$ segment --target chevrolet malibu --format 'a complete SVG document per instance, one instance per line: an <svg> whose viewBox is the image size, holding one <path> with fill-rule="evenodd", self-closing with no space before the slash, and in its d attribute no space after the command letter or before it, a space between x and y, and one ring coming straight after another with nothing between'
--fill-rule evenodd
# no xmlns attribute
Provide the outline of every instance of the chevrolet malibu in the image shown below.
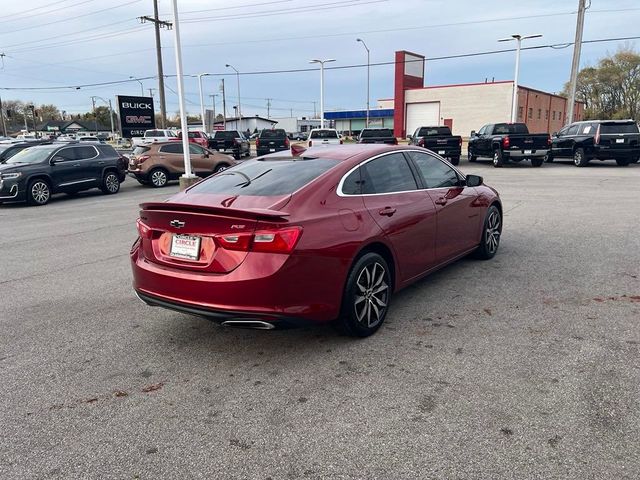
<svg viewBox="0 0 640 480"><path fill-rule="evenodd" d="M393 293L469 253L480 259L490 259L497 253L502 229L502 206L497 192L477 176L464 174L435 154L420 148L379 145L352 145L283 152L248 161L210 177L162 203L144 203L137 224L139 236L131 250L134 289L138 297L147 304L207 317L225 325L269 329L282 325L332 322L348 335L363 337L373 334L384 323Z"/></svg>

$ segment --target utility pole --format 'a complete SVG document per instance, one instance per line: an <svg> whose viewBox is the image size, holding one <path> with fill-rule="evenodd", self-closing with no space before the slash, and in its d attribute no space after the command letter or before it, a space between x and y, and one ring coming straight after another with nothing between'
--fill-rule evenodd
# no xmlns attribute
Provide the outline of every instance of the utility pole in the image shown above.
<svg viewBox="0 0 640 480"><path fill-rule="evenodd" d="M4 111L2 105L2 100L0 96L0 117L2 125L2 132L3 136L7 136L6 124L5 123Z"/></svg>
<svg viewBox="0 0 640 480"><path fill-rule="evenodd" d="M158 20L158 0L153 0L154 6L154 17L145 16L139 17L140 23L150 22L154 24L155 30L156 53L159 85L161 116L162 129L166 128L166 107L164 81L160 33L160 28L172 29L172 23L170 22Z"/></svg>
<svg viewBox="0 0 640 480"><path fill-rule="evenodd" d="M227 116L226 105L226 100L225 87L224 78L222 78L221 83L221 88L223 103L223 127L225 131L226 129L226 120Z"/></svg>
<svg viewBox="0 0 640 480"><path fill-rule="evenodd" d="M577 79L580 61L584 22L586 7L586 0L579 0L576 30L570 80L569 104L566 110L568 113L566 123L569 124L573 122L575 100L577 85Z"/></svg>
<svg viewBox="0 0 640 480"><path fill-rule="evenodd" d="M268 98L266 99L267 105L267 117L269 120L270 116L270 112L271 102L272 99Z"/></svg>
<svg viewBox="0 0 640 480"><path fill-rule="evenodd" d="M92 96L91 98L94 117L94 122L96 134L97 134L98 130L97 118L96 109L95 98L97 97Z"/></svg>
<svg viewBox="0 0 640 480"><path fill-rule="evenodd" d="M157 89L152 88L148 88L149 94L149 96L153 98L154 97L154 93L153 92Z"/></svg>
<svg viewBox="0 0 640 480"><path fill-rule="evenodd" d="M215 100L218 95L219 94L211 94L208 96L212 99L213 115L211 126L212 133L215 128L216 114L216 100Z"/></svg>
<svg viewBox="0 0 640 480"><path fill-rule="evenodd" d="M318 102L314 101L313 100L314 112L314 118L317 118L316 103Z"/></svg>
<svg viewBox="0 0 640 480"><path fill-rule="evenodd" d="M366 104L367 108L366 115L366 122L365 124L367 128L369 127L370 117L370 51L364 40L358 37L357 42L363 43L362 44L366 50L367 54L367 100Z"/></svg>

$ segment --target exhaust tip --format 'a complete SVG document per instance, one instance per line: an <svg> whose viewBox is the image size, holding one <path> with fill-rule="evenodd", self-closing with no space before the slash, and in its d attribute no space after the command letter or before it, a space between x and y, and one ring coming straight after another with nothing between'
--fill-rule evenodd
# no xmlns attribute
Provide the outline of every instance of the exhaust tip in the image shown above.
<svg viewBox="0 0 640 480"><path fill-rule="evenodd" d="M271 330L275 328L275 325L267 322L256 320L229 320L221 323L222 326L228 327L243 328L265 330Z"/></svg>

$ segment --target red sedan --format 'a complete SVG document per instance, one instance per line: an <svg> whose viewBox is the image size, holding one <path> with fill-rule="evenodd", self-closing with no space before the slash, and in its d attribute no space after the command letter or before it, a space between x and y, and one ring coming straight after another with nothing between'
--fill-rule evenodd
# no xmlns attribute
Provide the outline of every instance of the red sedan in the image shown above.
<svg viewBox="0 0 640 480"><path fill-rule="evenodd" d="M492 258L498 249L502 226L502 206L496 190L483 184L480 176L466 175L436 155L422 148L378 145L316 147L296 154L281 152L245 162L207 179L161 203L143 203L138 222L139 237L131 251L135 292L145 303L212 318L224 325L271 329L278 325L334 321L347 334L365 337L375 332L385 320L393 293L443 266L471 253L482 259Z"/></svg>

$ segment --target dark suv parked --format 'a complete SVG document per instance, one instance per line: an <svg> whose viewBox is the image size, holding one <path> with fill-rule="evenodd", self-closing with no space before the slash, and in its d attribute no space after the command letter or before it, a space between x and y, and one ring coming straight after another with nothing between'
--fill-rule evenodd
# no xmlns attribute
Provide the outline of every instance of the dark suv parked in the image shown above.
<svg viewBox="0 0 640 480"><path fill-rule="evenodd" d="M208 148L212 150L216 150L223 153L228 152L232 153L235 159L238 160L243 156L250 156L250 144L243 134L235 130L219 130L221 131L216 131L208 138Z"/></svg>
<svg viewBox="0 0 640 480"><path fill-rule="evenodd" d="M0 165L0 202L13 201L25 201L33 205L43 205L49 202L52 194L59 193L75 194L80 191L99 187L105 194L116 194L126 176L126 159L118 154L112 146L101 144L90 145L78 143L70 144L54 144L34 146L21 151Z"/></svg>
<svg viewBox="0 0 640 480"><path fill-rule="evenodd" d="M614 159L619 166L625 166L631 163L636 163L640 157L640 132L634 120L593 120L577 122L567 126L552 135L552 141L551 148L547 156L546 161L550 162L557 158L566 158L573 159L574 164L579 167L586 166L591 159L605 160Z"/></svg>
<svg viewBox="0 0 640 480"><path fill-rule="evenodd" d="M263 129L260 133L259 137L256 140L256 148L257 156L268 155L266 154L287 150L290 148L290 141L284 129Z"/></svg>

